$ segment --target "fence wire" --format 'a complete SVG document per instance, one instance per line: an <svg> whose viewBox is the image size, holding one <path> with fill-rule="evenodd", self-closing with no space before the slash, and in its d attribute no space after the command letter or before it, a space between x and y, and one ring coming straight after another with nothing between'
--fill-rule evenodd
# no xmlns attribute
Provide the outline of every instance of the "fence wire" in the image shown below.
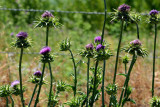
<svg viewBox="0 0 160 107"><path fill-rule="evenodd" d="M102 12L93 12L79 11L67 11L53 10L45 10L31 9L22 9L8 8L0 8L0 10L7 11L18 11L31 12L43 12L47 11L60 13L73 14L82 14L95 15L103 15L106 13ZM148 15L148 13L139 13L142 15ZM107 12L108 15L111 15L113 13L111 12Z"/></svg>
<svg viewBox="0 0 160 107"><path fill-rule="evenodd" d="M7 52L1 51L0 54L8 54L8 55L21 54L18 52ZM24 52L24 54L33 55L39 55L41 53L37 52ZM69 54L59 53L53 53L53 55L65 56L69 56Z"/></svg>
<svg viewBox="0 0 160 107"><path fill-rule="evenodd" d="M0 54L7 54L13 56L11 55L17 54L21 54L18 52L9 52L1 51ZM24 52L24 54L33 55L40 55L40 53L38 52ZM70 54L58 53L53 53L53 55L62 56L70 56ZM146 56L149 58L153 58L153 56L149 55L150 56ZM154 58L159 59L160 59L160 56L158 56ZM77 54L73 55L75 56L79 55ZM121 57L120 55L119 57Z"/></svg>

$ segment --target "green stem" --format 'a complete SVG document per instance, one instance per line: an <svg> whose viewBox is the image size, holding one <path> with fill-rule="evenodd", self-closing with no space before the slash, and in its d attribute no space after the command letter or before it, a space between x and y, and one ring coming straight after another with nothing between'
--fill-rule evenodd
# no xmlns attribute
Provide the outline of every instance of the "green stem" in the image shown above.
<svg viewBox="0 0 160 107"><path fill-rule="evenodd" d="M103 67L103 72L102 85L102 107L105 107L104 98L104 86L105 74L105 70L106 60L104 60Z"/></svg>
<svg viewBox="0 0 160 107"><path fill-rule="evenodd" d="M112 104L111 99L112 95L111 94L110 99L109 107L111 107L111 102Z"/></svg>
<svg viewBox="0 0 160 107"><path fill-rule="evenodd" d="M155 60L156 52L156 46L157 32L157 24L155 24L155 34L154 43L154 47L153 60L153 71L152 84L152 98L154 95L154 85L155 71L155 62L156 58Z"/></svg>
<svg viewBox="0 0 160 107"><path fill-rule="evenodd" d="M51 106L50 102L51 104L51 100L52 90L53 78L51 67L50 61L48 64L49 64L50 76L51 81L50 84L50 88L49 99L48 106L50 107Z"/></svg>
<svg viewBox="0 0 160 107"><path fill-rule="evenodd" d="M126 96L126 90L127 90L130 77L131 72L134 65L136 61L136 55L134 54L132 58L132 61L130 65L126 79L124 83L124 84L121 94L119 102L119 106L120 106L122 101L124 90L125 88L125 92L124 97Z"/></svg>
<svg viewBox="0 0 160 107"><path fill-rule="evenodd" d="M95 94L96 88L97 77L97 73L98 65L99 61L97 60L96 62L94 76L94 84L92 97L90 107L93 107Z"/></svg>
<svg viewBox="0 0 160 107"><path fill-rule="evenodd" d="M47 25L46 30L46 46L48 46L48 39L49 31L49 27Z"/></svg>
<svg viewBox="0 0 160 107"><path fill-rule="evenodd" d="M22 60L23 52L23 48L21 48L20 58L19 63L19 71L20 85L20 92L21 98L22 106L25 107L24 101L25 102L23 98L23 93L22 80L21 68Z"/></svg>
<svg viewBox="0 0 160 107"><path fill-rule="evenodd" d="M121 42L122 38L123 28L124 21L122 19L121 21L121 31L119 41L117 52L116 58L115 69L113 82L114 84L116 80L117 69L118 63L119 54Z"/></svg>
<svg viewBox="0 0 160 107"><path fill-rule="evenodd" d="M88 107L88 103L89 91L89 74L90 62L90 58L88 58L87 69L87 96L86 101L87 99L86 107Z"/></svg>
<svg viewBox="0 0 160 107"><path fill-rule="evenodd" d="M73 54L71 50L69 48L70 53L72 58L71 58L73 62L74 68L74 78L75 76L74 83L74 98L76 96L77 84L77 77L76 66Z"/></svg>
<svg viewBox="0 0 160 107"><path fill-rule="evenodd" d="M14 101L11 95L10 96L10 97L12 101L12 107L14 107Z"/></svg>
<svg viewBox="0 0 160 107"><path fill-rule="evenodd" d="M31 98L29 102L28 107L30 107L31 104L36 91L38 84L36 84Z"/></svg>
<svg viewBox="0 0 160 107"><path fill-rule="evenodd" d="M10 107L8 105L8 97L6 97L6 107Z"/></svg>
<svg viewBox="0 0 160 107"><path fill-rule="evenodd" d="M39 101L39 97L41 89L43 83L43 79L45 67L45 62L43 65L42 75L40 80L39 87L37 95L35 102L34 107L36 107L36 106Z"/></svg>
<svg viewBox="0 0 160 107"><path fill-rule="evenodd" d="M106 0L104 0L104 4L105 10L104 8L105 13L104 18L104 22L102 31L101 40L101 44L102 44L104 36L105 22L106 24L107 11Z"/></svg>
<svg viewBox="0 0 160 107"><path fill-rule="evenodd" d="M125 62L125 74L127 74L127 64Z"/></svg>
<svg viewBox="0 0 160 107"><path fill-rule="evenodd" d="M102 107L105 107L104 98L104 87L105 73L105 65L106 61L104 59L103 62L103 73L102 86ZM105 10L104 8L105 13L104 18L104 22L102 31L101 40L101 45L103 43L104 33L105 26L107 15L107 11L106 0L104 0L104 6ZM104 53L105 53L105 52L104 51Z"/></svg>
<svg viewBox="0 0 160 107"><path fill-rule="evenodd" d="M137 31L137 37L139 40L139 27L137 22L134 23L136 23Z"/></svg>

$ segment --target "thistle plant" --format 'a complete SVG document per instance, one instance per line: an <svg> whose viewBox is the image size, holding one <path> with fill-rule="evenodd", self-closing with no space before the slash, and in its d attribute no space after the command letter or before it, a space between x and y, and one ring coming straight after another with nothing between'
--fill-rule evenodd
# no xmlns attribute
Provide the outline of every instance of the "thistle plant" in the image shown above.
<svg viewBox="0 0 160 107"><path fill-rule="evenodd" d="M102 69L98 67L97 62L96 63L95 68L91 68L91 69L94 74L94 75L91 79L91 83L89 84L91 84L90 88L90 92L92 92L92 95L89 100L89 106L92 107L93 107L94 101L95 103L98 99L100 95L101 90L98 90L99 84L103 83L102 82L102 78L101 73Z"/></svg>
<svg viewBox="0 0 160 107"><path fill-rule="evenodd" d="M5 97L6 99L6 107L9 107L8 97L9 97L11 93L10 88L10 86L8 85L4 85L0 87L0 97ZM14 103L13 101L12 103ZM12 107L13 107L13 106L12 105Z"/></svg>
<svg viewBox="0 0 160 107"><path fill-rule="evenodd" d="M102 68L99 68L98 66L97 70L96 81L95 83L95 76L94 75L89 77L89 85L88 94L91 95L89 94L93 93L94 87L95 85L95 95L93 96L94 95L88 96L88 101L89 105L88 106L94 105L92 104L97 101L99 99L101 91L101 89L98 89L99 86L102 82L102 78L101 74ZM81 92L81 97L78 97L82 100L81 103L81 107L82 107L86 104L87 107L87 96L84 92L83 95ZM90 71L92 71L93 74L95 74L95 69L96 68L92 67L91 66ZM92 99L94 99L93 101L92 103Z"/></svg>
<svg viewBox="0 0 160 107"><path fill-rule="evenodd" d="M130 12L131 6L124 4L122 5L120 5L116 11L115 9L115 12L111 15L113 15L112 17L112 21L117 20L119 21L120 19L121 23L121 29L119 41L118 45L116 59L115 68L113 82L114 84L116 80L117 69L118 67L118 61L119 55L121 44L122 39L123 29L125 23L127 24L131 22L131 23L135 23L137 28L137 37L139 40L139 30L138 23L140 20L140 15L136 13Z"/></svg>
<svg viewBox="0 0 160 107"><path fill-rule="evenodd" d="M125 67L125 74L127 74L127 65L129 62L129 56L127 54L123 57L122 62L124 63Z"/></svg>
<svg viewBox="0 0 160 107"><path fill-rule="evenodd" d="M89 76L90 62L90 58L93 58L94 54L93 51L94 47L92 43L91 44L87 44L86 47L86 48L83 52L79 53L84 57L87 57L88 58L87 65L87 92L86 103L86 107L88 107L89 101L88 103L89 91Z"/></svg>
<svg viewBox="0 0 160 107"><path fill-rule="evenodd" d="M104 41L103 39L103 45L101 44L102 40L101 36L98 36L94 38L94 43L95 41L94 46L92 43L87 45L86 44L86 49L81 52L80 54L82 57L86 57L88 58L87 67L87 95L86 102L86 106L88 106L88 102L91 107L92 107L95 101L95 99L94 99L96 95L96 89L97 75L96 77L97 73L97 70L99 62L100 61L106 60L112 56L112 54L108 46ZM93 91L91 99L91 101L88 101L89 93L89 70L90 58L94 58L96 62L94 72ZM103 82L102 91L103 89L104 84ZM105 70L105 68L103 70L104 72ZM105 65L104 63L104 67L106 66ZM103 76L104 78L104 75Z"/></svg>
<svg viewBox="0 0 160 107"><path fill-rule="evenodd" d="M28 35L26 32L20 32L16 35L17 39L14 43L11 44L15 47L18 48L22 49L21 50L20 54L19 67L19 73L20 87L21 98L22 106L25 107L25 102L23 96L23 91L22 86L23 88L22 83L22 73L21 69L22 61L23 52L24 48L27 48L31 46L30 41L27 39Z"/></svg>
<svg viewBox="0 0 160 107"><path fill-rule="evenodd" d="M119 87L115 84L108 84L107 88L106 86L106 91L109 96L110 94L110 102L109 107L114 106L112 107L117 107L118 106L118 102L116 96L118 88Z"/></svg>
<svg viewBox="0 0 160 107"><path fill-rule="evenodd" d="M51 102L50 101L51 105L51 106L56 107L58 104L59 99L58 99L60 92L64 92L67 88L68 86L65 82L61 81L58 81L56 85L56 91L55 96L52 91Z"/></svg>
<svg viewBox="0 0 160 107"><path fill-rule="evenodd" d="M34 72L33 76L30 77L30 82L34 84L35 84L35 85L31 98L29 102L28 107L30 107L34 96L35 95L38 84L42 75L42 72L41 71L38 71Z"/></svg>
<svg viewBox="0 0 160 107"><path fill-rule="evenodd" d="M96 87L97 75L96 77L97 73L97 70L99 62L100 61L106 60L112 56L112 54L108 46L108 45L105 44L104 40L103 40L102 40L101 36L97 36L96 38L95 36L94 42L95 40L95 44L94 48L95 46L93 53L94 53L94 57L92 58L94 58L96 62L94 72L94 78L93 93L92 94L90 106L92 107L95 101L95 98L94 100L96 93ZM100 44L102 41L104 42L102 43L104 44ZM106 71L104 69L106 68L103 68L103 71ZM104 78L104 75L103 76ZM103 91L103 88L102 89Z"/></svg>
<svg viewBox="0 0 160 107"><path fill-rule="evenodd" d="M48 63L50 72L50 89L48 102L48 106L51 106L50 102L51 102L52 91L53 77L51 67L50 61L51 62L53 61L53 57L49 54L48 53L49 50L50 52L50 48L48 46L49 30L51 27L58 28L62 25L58 22L60 21L48 11L44 12L41 16L41 17L38 21L34 21L38 24L34 27L46 27L46 45L40 52L41 55L42 53L41 60L43 64L43 67L42 74L39 86L39 90L37 96L36 101L34 106L36 107L36 105L37 105L40 92L43 78L45 66L46 63ZM43 52L47 52L47 53L43 53Z"/></svg>
<svg viewBox="0 0 160 107"><path fill-rule="evenodd" d="M77 85L77 69L75 61L74 56L70 48L71 45L70 40L71 39L66 38L68 39L63 40L60 44L60 51L69 51L71 55L72 63L73 61L74 75L74 86L72 88L74 92L74 97L76 97Z"/></svg>
<svg viewBox="0 0 160 107"><path fill-rule="evenodd" d="M116 58L115 69L113 81L114 84L116 80L117 68L118 64L118 60L119 54L122 38L123 29L124 25L124 21L128 22L130 18L129 16L130 8L132 8L128 5L124 4L120 6L119 5L118 10L117 9L113 17L113 20L117 20L116 19L121 21L121 30L120 34L119 43L118 45Z"/></svg>
<svg viewBox="0 0 160 107"><path fill-rule="evenodd" d="M156 53L156 49L157 35L157 24L160 20L159 15L158 17L159 12L156 10L151 10L149 14L149 17L148 22L152 24L154 24L155 28L155 34L154 41L154 45L153 58L153 71L152 84L152 98L154 95L154 85L155 71L155 66L156 58L155 60Z"/></svg>
<svg viewBox="0 0 160 107"><path fill-rule="evenodd" d="M12 107L14 107L14 101L11 94L18 96L18 95L22 96L21 95L20 82L17 80L16 80L12 82L10 86L10 90L11 92L10 97L12 101ZM22 90L22 92L25 92L25 88L26 89L23 85Z"/></svg>
<svg viewBox="0 0 160 107"><path fill-rule="evenodd" d="M131 93L132 89L129 87L128 86L129 81L130 79L130 75L133 67L137 59L137 56L139 56L143 57L147 55L147 53L146 49L142 48L141 44L142 45L143 44L139 41L141 40L136 39L136 40L131 41L129 45L127 47L123 48L124 51L132 55L133 55L131 63L127 73L125 82L124 83L120 98L119 102L119 106L121 106L121 102L122 102L122 106L126 103L124 102L130 101L134 103L135 103L134 100L130 99L129 96ZM123 101L122 99L123 97Z"/></svg>
<svg viewBox="0 0 160 107"><path fill-rule="evenodd" d="M36 107L36 105L37 105L40 93L43 82L43 79L46 62L47 64L48 62L50 71L50 76L52 76L50 62L54 61L53 60L53 56L51 56L49 52L51 51L51 48L47 46L45 47L43 47L40 51L41 56L42 54L41 59L42 64L43 62L43 68L41 76L39 83L39 87L36 99L34 107L35 106ZM49 105L50 107L50 103L52 91L52 81L53 81L51 77L51 83L49 95ZM36 75L38 75L37 73Z"/></svg>

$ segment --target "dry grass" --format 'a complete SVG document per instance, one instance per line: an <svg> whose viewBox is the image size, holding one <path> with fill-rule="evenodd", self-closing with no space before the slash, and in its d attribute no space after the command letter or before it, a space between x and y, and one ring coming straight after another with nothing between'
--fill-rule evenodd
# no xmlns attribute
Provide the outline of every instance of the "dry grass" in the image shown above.
<svg viewBox="0 0 160 107"><path fill-rule="evenodd" d="M143 63L147 61L145 59L139 58L136 63L131 74L130 83L129 83L134 89L133 88L133 93L131 94L131 98L133 98L136 102L136 104L127 103L125 106L128 107L147 107L149 106L149 102L151 98L151 91L152 71L152 67L149 62L147 63ZM15 78L18 78L17 68L17 64L14 62L10 62L10 60L8 56L7 55L3 55L3 57L1 61L0 72L1 77L0 80L1 85L4 84L10 84L11 80L15 80ZM26 105L28 103L32 93L34 86L33 84L27 82L29 75L31 75L32 74L34 69L40 69L36 67L38 66L37 65L38 60L35 56L34 60L31 61L28 69L22 70L25 71L27 70L29 72L25 73L23 71L23 82L26 87L27 85L27 89L24 95L26 101ZM112 80L114 68L113 66L114 64L113 58L109 59L111 60L108 60L106 65L108 69L106 71L106 77L105 86L107 86L107 84L112 82ZM40 97L40 101L38 105L38 107L45 107L47 102L47 98L46 93L49 89L48 85L44 85L46 86L43 86L42 91ZM160 90L159 92L160 86L160 78L159 80L160 74L159 69L157 69L155 81L155 95L160 96ZM63 74L60 72L59 71L64 63L66 63L66 61L64 59L57 67L53 67L53 69L56 79L63 78ZM60 98L60 103L66 102L70 97L70 93L63 93L61 97ZM117 76L117 77L116 81L119 87L122 87L125 79L123 76ZM14 107L20 107L21 104L20 99L18 96L13 96L15 100L16 104L16 106ZM120 62L119 66L118 73L123 73L124 71L123 63L122 65ZM85 80L85 76L82 78L84 81L81 88L80 86L81 90L86 91L86 87L85 86L86 82ZM0 99L0 107L5 107L5 99L1 98ZM105 92L105 102L108 106L109 97ZM96 102L96 105L100 107L101 103L101 99ZM48 70L46 70L47 74L46 72L46 80L49 76ZM119 89L117 98L119 99L121 89ZM82 70L83 75L85 75L85 71L85 69ZM69 78L65 81L73 81L71 80L73 79ZM24 66L27 62L24 61ZM159 68L158 63L156 67ZM53 91L54 89L56 87L53 87Z"/></svg>

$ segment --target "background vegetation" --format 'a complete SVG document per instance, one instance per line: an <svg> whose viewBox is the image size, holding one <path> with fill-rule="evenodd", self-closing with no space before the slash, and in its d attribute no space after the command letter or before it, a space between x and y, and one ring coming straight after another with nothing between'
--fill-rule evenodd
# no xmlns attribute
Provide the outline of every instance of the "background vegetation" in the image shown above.
<svg viewBox="0 0 160 107"><path fill-rule="evenodd" d="M63 25L62 29L52 29L49 37L50 41L50 46L52 47L52 51L55 55L55 60L52 64L54 77L55 81L62 80L69 84L72 84L72 78L71 74L73 73L71 60L67 60L71 57L67 55L70 53L63 53L59 51L58 43L66 37L70 37L72 42L72 49L76 58L76 62L80 62L78 68L78 80L79 90L87 91L86 89L81 87L86 87L86 60L81 58L78 54L83 47L87 44L92 42L95 36L101 35L101 31L103 24L103 15L72 14L60 13L54 12L54 16L58 17ZM29 36L32 41L33 46L25 52L38 52L44 45L42 41L44 41L45 29L41 28L34 29L35 24L32 22L38 19L43 12L32 12L12 11L8 11L0 10L0 76L0 85L10 83L18 78L18 65L19 55L14 53L6 54L1 52L19 52L18 49L11 48L11 42L15 39L15 35L20 31L28 32ZM144 59L139 59L134 67L134 71L132 75L130 84L134 87L134 91L132 94L133 99L135 99L137 103L136 105L131 105L129 102L127 106L140 107L149 106L149 99L151 99L151 88L152 66L152 60L153 42L152 27L147 24L145 20L145 16L143 16L141 21L139 25L140 27L140 39L149 52L149 56ZM1 0L0 3L1 8L31 9L52 10L73 11L100 12L104 12L103 0L37 0ZM108 12L113 12L120 5L124 3L131 5L133 11L143 13L148 13L151 9L155 9L160 10L160 0L107 0L107 8ZM33 89L33 85L27 82L28 78L32 75L35 70L41 70L41 64L39 61L39 54L25 54L23 61L23 81L27 87L27 92L24 93L26 100L27 104L30 97ZM120 29L120 23L110 23L111 18L108 15L105 33L105 40L110 44L115 56L115 53L117 48L118 40ZM123 36L122 47L128 43L132 40L136 38L136 26L134 24L126 26L125 32ZM115 57L114 55L107 63L106 77L105 86L112 81L113 74L115 61ZM159 92L160 84L160 74L159 70L160 66L160 62L159 56L158 58L156 64L156 87L155 94L160 97L160 90ZM46 84L45 88L43 85L43 92L42 92L39 106L46 106L48 86ZM70 93L65 92L60 97L60 103L63 103L70 99ZM117 80L118 86L122 86L124 81L124 77L118 76ZM120 73L124 72L124 68L120 60L119 68L118 72ZM0 106L4 106L5 103L4 99L0 98ZM45 75L45 79L49 81L49 71L47 71ZM17 106L20 106L20 99L16 97L16 102ZM106 100L106 104L108 104L108 98L110 97L105 94ZM160 51L157 49L157 55L160 56ZM101 100L97 101L97 105L100 105ZM160 48L160 44L156 44L158 49ZM13 36L9 35L13 32ZM160 42L159 37L158 38L158 43ZM121 53L121 57L125 54ZM94 61L92 61L93 66ZM160 34L158 31L158 35Z"/></svg>

